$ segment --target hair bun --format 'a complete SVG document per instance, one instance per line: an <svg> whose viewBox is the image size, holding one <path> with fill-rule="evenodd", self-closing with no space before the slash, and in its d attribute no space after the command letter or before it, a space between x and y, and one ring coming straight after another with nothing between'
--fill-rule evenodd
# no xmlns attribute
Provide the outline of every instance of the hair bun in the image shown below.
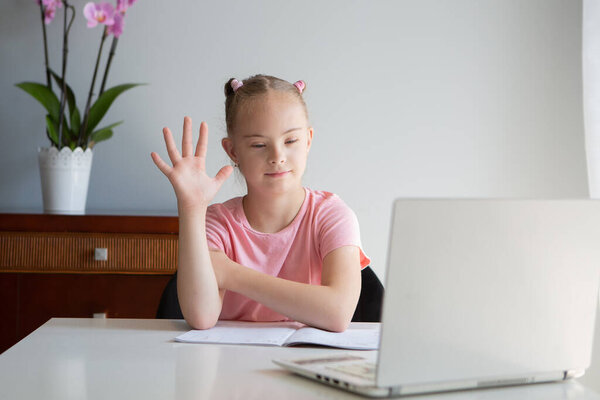
<svg viewBox="0 0 600 400"><path fill-rule="evenodd" d="M236 92L239 88L243 86L243 82L241 81L236 80L238 79L233 79L230 84L234 92Z"/></svg>
<svg viewBox="0 0 600 400"><path fill-rule="evenodd" d="M298 80L293 84L298 90L301 94L303 92L306 86L305 82L301 80Z"/></svg>

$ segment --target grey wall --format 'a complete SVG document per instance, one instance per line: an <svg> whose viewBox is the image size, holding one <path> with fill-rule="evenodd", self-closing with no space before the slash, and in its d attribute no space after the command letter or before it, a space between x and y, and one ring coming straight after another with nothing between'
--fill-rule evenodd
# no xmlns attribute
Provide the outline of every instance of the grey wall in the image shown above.
<svg viewBox="0 0 600 400"><path fill-rule="evenodd" d="M581 73L581 1L559 0L510 0L312 1L294 2L266 1L230 1L216 2L139 0L129 12L108 83L146 82L150 85L132 90L119 98L103 122L124 121L110 141L99 144L95 149L87 209L120 212L176 212L175 196L168 182L154 166L149 155L154 150L166 157L160 128L168 125L180 138L183 115L192 116L196 130L204 119L210 128L209 169L213 174L227 161L219 140L225 135L222 86L229 77L245 78L256 73L269 73L291 81L303 78L307 83L306 99L316 134L305 179L306 186L338 193L358 213L365 251L372 257L375 271L384 278L391 200L398 196L458 197L587 197L583 135ZM0 7L0 210L42 209L36 150L45 145L43 108L13 85L18 81L44 81L41 30L35 1L4 0ZM83 2L77 2L78 16L71 38L69 78L83 108L101 31L86 29L82 16ZM60 25L56 20L49 27L52 66L60 68ZM241 185L231 178L215 201L222 201L241 192Z"/></svg>

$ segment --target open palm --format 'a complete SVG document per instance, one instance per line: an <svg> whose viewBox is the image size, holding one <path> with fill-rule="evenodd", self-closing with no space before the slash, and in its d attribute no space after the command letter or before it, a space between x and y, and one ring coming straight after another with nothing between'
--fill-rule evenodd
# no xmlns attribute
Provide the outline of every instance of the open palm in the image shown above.
<svg viewBox="0 0 600 400"><path fill-rule="evenodd" d="M163 161L157 153L152 152L151 156L155 164L167 177L173 186L178 202L179 211L191 210L208 206L224 182L230 175L233 169L231 166L223 166L213 179L206 174L206 159L208 136L208 128L205 122L201 123L197 145L194 154L193 149L192 120L188 117L184 117L182 148L181 155L178 151L171 132L166 126L163 130L164 138L167 150L172 166Z"/></svg>

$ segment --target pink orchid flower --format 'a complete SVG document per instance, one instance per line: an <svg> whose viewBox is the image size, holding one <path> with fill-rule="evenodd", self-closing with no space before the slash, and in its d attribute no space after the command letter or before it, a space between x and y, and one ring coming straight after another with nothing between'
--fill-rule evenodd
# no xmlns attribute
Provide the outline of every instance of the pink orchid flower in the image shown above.
<svg viewBox="0 0 600 400"><path fill-rule="evenodd" d="M60 8L62 7L62 0L42 0L42 4L47 7Z"/></svg>
<svg viewBox="0 0 600 400"><path fill-rule="evenodd" d="M107 29L107 34L112 34L117 38L122 34L124 25L124 16L120 13L116 13L114 16L114 21L113 25L108 26Z"/></svg>
<svg viewBox="0 0 600 400"><path fill-rule="evenodd" d="M45 24L49 24L53 20L55 16L56 8L52 7L45 7L44 10L44 22Z"/></svg>
<svg viewBox="0 0 600 400"><path fill-rule="evenodd" d="M35 0L38 5L42 4L44 6L43 11L44 9L44 24L48 24L54 19L55 15L56 9L62 7L62 0L45 0L41 1L39 0Z"/></svg>
<svg viewBox="0 0 600 400"><path fill-rule="evenodd" d="M113 25L114 21L115 11L113 7L110 3L103 3L97 4L90 2L85 5L83 13L86 19L88 20L87 27L91 28L96 26L99 23L109 26Z"/></svg>
<svg viewBox="0 0 600 400"><path fill-rule="evenodd" d="M107 33L112 34L117 38L122 34L124 26L124 18L125 14L129 7L131 7L137 0L117 0L116 12L114 18L114 25L107 27Z"/></svg>
<svg viewBox="0 0 600 400"><path fill-rule="evenodd" d="M120 12L121 14L125 14L128 8L132 6L136 1L137 0L117 0L117 12Z"/></svg>

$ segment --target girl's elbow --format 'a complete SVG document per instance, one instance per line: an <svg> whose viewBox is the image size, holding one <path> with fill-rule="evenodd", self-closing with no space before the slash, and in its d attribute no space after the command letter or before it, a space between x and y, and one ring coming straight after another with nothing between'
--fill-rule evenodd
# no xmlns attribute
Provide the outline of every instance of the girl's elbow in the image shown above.
<svg viewBox="0 0 600 400"><path fill-rule="evenodd" d="M345 331L349 326L351 322L352 315L348 315L341 313L335 313L337 314L328 319L327 325L326 329L332 332L340 333Z"/></svg>
<svg viewBox="0 0 600 400"><path fill-rule="evenodd" d="M216 325L216 320L212 321L208 320L186 320L192 329L197 330L204 330L212 328Z"/></svg>
<svg viewBox="0 0 600 400"><path fill-rule="evenodd" d="M216 324L218 320L218 316L197 314L190 316L184 315L186 321L192 329L199 330L203 330L213 328Z"/></svg>
<svg viewBox="0 0 600 400"><path fill-rule="evenodd" d="M344 332L349 326L353 318L356 307L356 303L350 302L338 301L337 304L329 308L328 310L324 329L328 330L332 332Z"/></svg>
<svg viewBox="0 0 600 400"><path fill-rule="evenodd" d="M335 333L341 333L345 331L349 326L349 323L340 323L338 324L332 324L330 328L328 330Z"/></svg>
<svg viewBox="0 0 600 400"><path fill-rule="evenodd" d="M350 321L345 321L339 320L341 321L331 321L326 329L332 332L339 333L343 332L349 327Z"/></svg>

